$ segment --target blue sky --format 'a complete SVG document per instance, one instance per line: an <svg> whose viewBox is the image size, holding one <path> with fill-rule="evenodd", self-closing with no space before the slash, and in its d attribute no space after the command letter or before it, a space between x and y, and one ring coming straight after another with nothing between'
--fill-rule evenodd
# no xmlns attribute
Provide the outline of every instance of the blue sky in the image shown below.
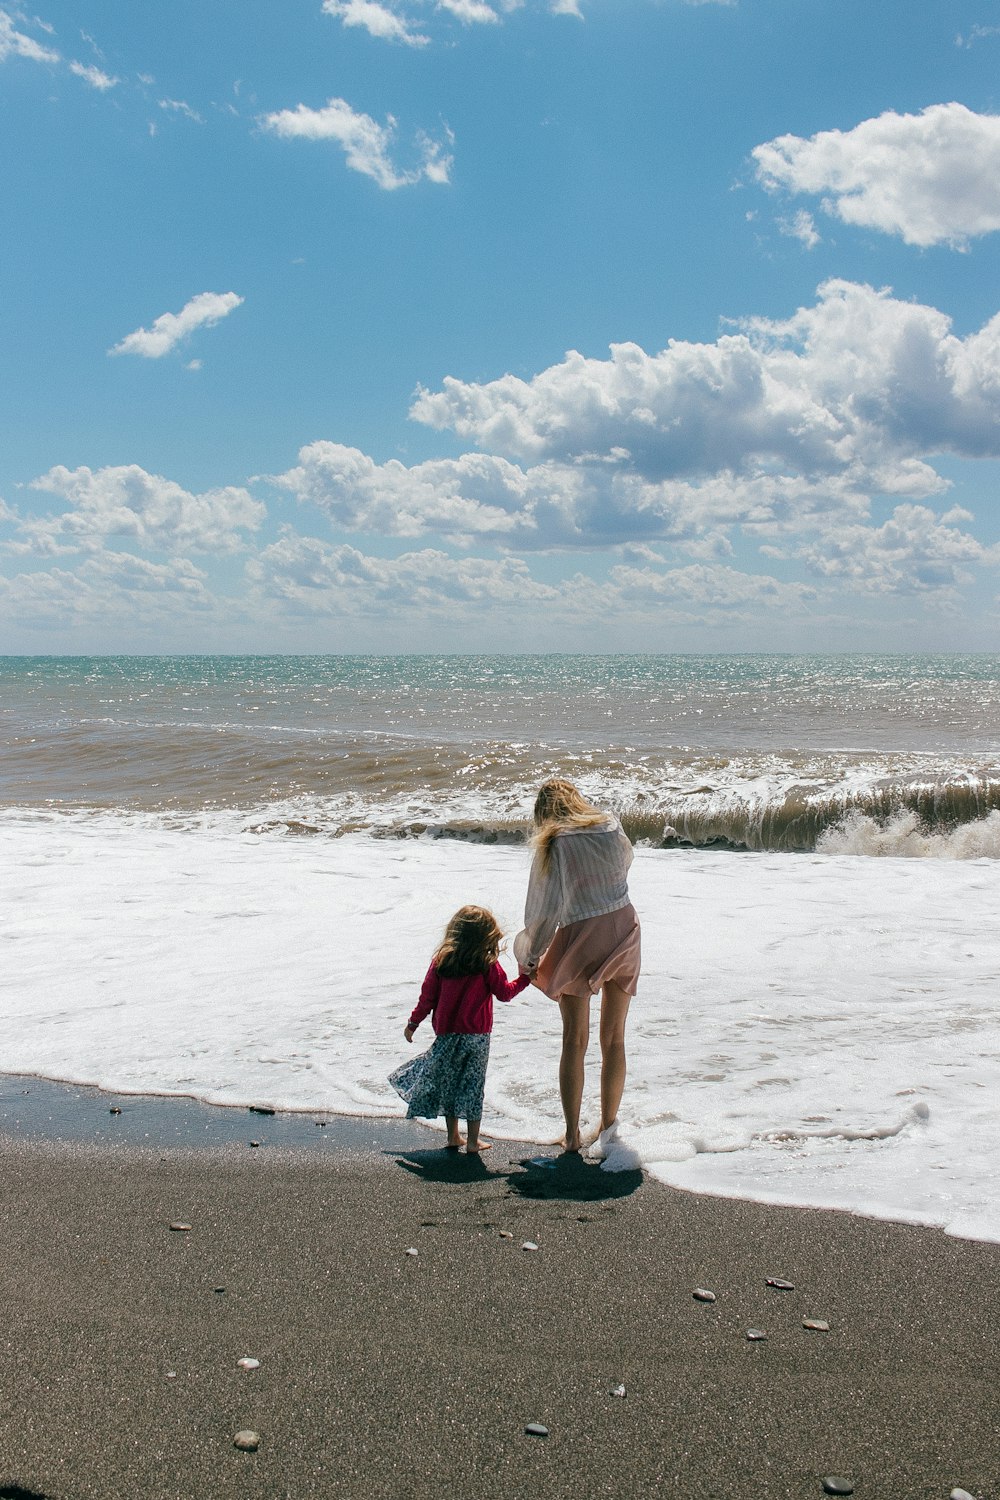
<svg viewBox="0 0 1000 1500"><path fill-rule="evenodd" d="M828 0L224 0L44 0L28 9L1 0L1 290L0 651L725 650L996 649L1000 604L1000 10L994 3Z"/></svg>

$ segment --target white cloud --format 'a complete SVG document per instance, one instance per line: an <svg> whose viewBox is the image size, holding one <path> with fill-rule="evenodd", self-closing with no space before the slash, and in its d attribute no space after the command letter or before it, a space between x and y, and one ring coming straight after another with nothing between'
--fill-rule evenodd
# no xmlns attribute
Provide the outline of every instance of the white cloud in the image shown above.
<svg viewBox="0 0 1000 1500"><path fill-rule="evenodd" d="M373 38L402 42L411 46L423 46L428 44L429 38L413 30L410 20L375 0L324 0L323 7L324 12L341 20L346 27L364 28Z"/></svg>
<svg viewBox="0 0 1000 1500"><path fill-rule="evenodd" d="M611 581L624 597L630 598L638 605L651 600L667 602L698 612L701 619L706 608L714 615L720 612L752 615L757 618L763 608L770 612L797 613L818 596L816 589L808 585L782 582L765 575L750 575L723 565L708 566L697 564L660 572L651 568L635 568L622 565L611 569Z"/></svg>
<svg viewBox="0 0 1000 1500"><path fill-rule="evenodd" d="M177 314L166 313L156 318L151 329L136 329L108 351L110 355L134 354L153 359L161 358L170 352L181 342L199 328L216 324L243 303L243 298L232 292L221 294L206 292L195 296Z"/></svg>
<svg viewBox="0 0 1000 1500"><path fill-rule="evenodd" d="M29 36L16 30L13 18L6 9L0 9L0 63L11 57L18 57L39 62L55 63L60 61L60 54L43 46Z"/></svg>
<svg viewBox="0 0 1000 1500"><path fill-rule="evenodd" d="M319 614L383 611L388 608L426 612L448 611L463 605L559 600L559 590L534 580L520 559L453 558L431 548L393 558L370 557L347 545L333 546L316 539L288 532L247 565L247 574L263 596L278 601L293 612Z"/></svg>
<svg viewBox="0 0 1000 1500"><path fill-rule="evenodd" d="M137 543L169 551L238 552L245 544L245 533L258 529L266 514L265 507L245 490L231 486L194 495L172 481L132 465L99 469L55 467L31 483L31 489L57 496L69 509L41 519L24 519L20 526L21 542L10 549L50 556L70 549L99 550L108 536L130 537Z"/></svg>
<svg viewBox="0 0 1000 1500"><path fill-rule="evenodd" d="M756 147L753 152L758 178L767 190L822 196L823 210L850 224L901 236L906 243L922 247L943 244L964 248L970 238L1000 230L1000 115L977 114L956 102L930 106L918 115L902 115L889 111L848 131L828 130L807 138L785 135Z"/></svg>
<svg viewBox="0 0 1000 1500"><path fill-rule="evenodd" d="M750 320L712 344L673 343L653 356L634 344L612 346L610 359L587 358L576 352L527 381L511 375L481 385L447 377L440 392L418 391L411 417L514 459L591 466L597 454L606 465L610 456L651 484L674 479L696 483L728 474L744 480L804 479L817 486L845 485L859 492L929 494L944 484L924 457L944 451L967 457L1000 456L1000 314L964 340L954 335L945 313L854 283L834 279L820 287L817 302L783 321Z"/></svg>
<svg viewBox="0 0 1000 1500"><path fill-rule="evenodd" d="M71 72L85 81L92 87L101 92L105 92L117 86L121 80L117 77L109 75L96 66L89 66L76 61L71 61L68 66Z"/></svg>
<svg viewBox="0 0 1000 1500"><path fill-rule="evenodd" d="M987 548L958 524L974 519L968 512L957 508L940 517L926 507L909 504L897 506L889 520L879 527L845 526L824 532L813 542L798 549L796 553L817 576L849 583L854 589L873 594L922 594L954 591L970 580L969 564L997 564L997 548Z"/></svg>
<svg viewBox="0 0 1000 1500"><path fill-rule="evenodd" d="M437 8L451 14L466 24L497 24L500 20L498 13L484 0L437 0Z"/></svg>
<svg viewBox="0 0 1000 1500"><path fill-rule="evenodd" d="M169 98L165 98L158 101L158 105L161 110L180 114L195 123L204 124L203 117L186 102L182 100L176 100Z"/></svg>
<svg viewBox="0 0 1000 1500"><path fill-rule="evenodd" d="M261 123L266 128L284 139L331 140L343 149L348 167L374 179L382 189L391 190L418 182L423 178L439 183L448 183L452 159L441 144L422 134L417 137L421 162L417 168L401 171L393 164L390 153L396 129L396 120L390 115L384 127L367 114L354 111L342 98L331 98L323 108L315 110L300 103L294 110L283 110L263 116Z"/></svg>
<svg viewBox="0 0 1000 1500"><path fill-rule="evenodd" d="M150 563L129 554L105 553L89 559L73 572L59 568L19 574L11 578L0 576L0 615L23 627L45 630L64 630L70 626L98 622L114 622L128 630L160 621L165 629L177 625L178 617L195 611L200 618L216 604L205 585L205 576L186 559L176 559L166 564Z"/></svg>
<svg viewBox="0 0 1000 1500"><path fill-rule="evenodd" d="M779 231L783 234L797 239L808 249L814 249L821 241L821 237L817 231L811 214L806 210L800 209L790 217L779 217L778 222Z"/></svg>

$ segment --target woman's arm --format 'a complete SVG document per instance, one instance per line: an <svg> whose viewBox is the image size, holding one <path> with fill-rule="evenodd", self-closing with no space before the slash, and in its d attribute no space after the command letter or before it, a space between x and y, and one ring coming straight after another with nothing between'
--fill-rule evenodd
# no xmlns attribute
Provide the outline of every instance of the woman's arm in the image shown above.
<svg viewBox="0 0 1000 1500"><path fill-rule="evenodd" d="M551 844L548 870L543 870L541 850L536 852L531 868L525 907L524 929L516 936L513 946L514 956L524 969L533 970L549 945L558 927L563 904L561 866L558 848L558 836Z"/></svg>

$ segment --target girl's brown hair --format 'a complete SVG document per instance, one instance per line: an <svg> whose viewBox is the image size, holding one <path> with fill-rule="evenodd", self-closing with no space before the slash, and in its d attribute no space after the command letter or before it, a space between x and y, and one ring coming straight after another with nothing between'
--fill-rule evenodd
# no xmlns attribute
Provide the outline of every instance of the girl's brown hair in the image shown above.
<svg viewBox="0 0 1000 1500"><path fill-rule="evenodd" d="M542 868L547 871L550 865L552 840L564 830L594 827L607 823L608 816L588 801L573 783L562 778L554 778L545 782L539 789L534 806L533 815L536 831L532 842L542 861Z"/></svg>
<svg viewBox="0 0 1000 1500"><path fill-rule="evenodd" d="M434 955L433 964L443 978L458 978L486 972L497 959L503 934L493 914L484 907L467 905L459 909L448 922L443 941Z"/></svg>

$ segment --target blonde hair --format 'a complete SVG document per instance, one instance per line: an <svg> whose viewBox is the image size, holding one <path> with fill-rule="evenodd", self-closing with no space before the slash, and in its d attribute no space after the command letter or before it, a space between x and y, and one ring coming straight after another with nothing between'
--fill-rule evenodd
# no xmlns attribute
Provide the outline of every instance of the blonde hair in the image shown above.
<svg viewBox="0 0 1000 1500"><path fill-rule="evenodd" d="M534 848L540 856L543 870L548 871L551 861L552 842L559 833L571 829L580 829L602 825L607 822L609 816L589 802L572 782L562 778L554 778L544 782L537 793L533 814L536 831L532 841Z"/></svg>
<svg viewBox="0 0 1000 1500"><path fill-rule="evenodd" d="M466 905L459 909L448 922L443 939L434 955L433 964L443 978L458 978L486 972L497 959L503 935L500 927L492 913L486 908L474 905Z"/></svg>

